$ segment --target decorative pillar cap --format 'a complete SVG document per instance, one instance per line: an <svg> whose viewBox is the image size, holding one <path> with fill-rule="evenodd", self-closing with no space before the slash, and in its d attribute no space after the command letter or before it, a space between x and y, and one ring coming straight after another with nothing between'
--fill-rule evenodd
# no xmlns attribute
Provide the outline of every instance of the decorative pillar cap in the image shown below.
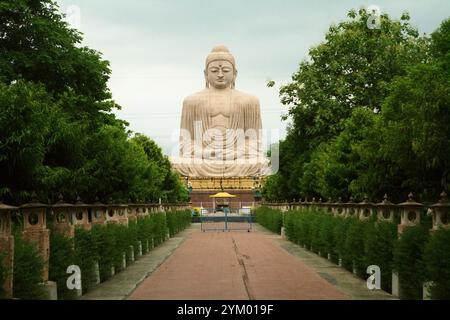
<svg viewBox="0 0 450 320"><path fill-rule="evenodd" d="M4 204L1 200L0 203L0 211L8 211L20 209L17 207Z"/></svg>
<svg viewBox="0 0 450 320"><path fill-rule="evenodd" d="M82 201L80 196L77 196L77 199L75 204L74 207L89 207L91 206L83 202Z"/></svg>
<svg viewBox="0 0 450 320"><path fill-rule="evenodd" d="M59 199L58 202L57 202L50 207L56 208L59 207L57 208L68 207L73 207L73 205L69 203L64 202L64 199L62 194L59 194L58 199Z"/></svg>
<svg viewBox="0 0 450 320"><path fill-rule="evenodd" d="M443 207L444 208L448 208L450 207L450 203L448 199L448 197L445 191L443 191L440 195L441 199L436 203L431 206L433 208Z"/></svg>
<svg viewBox="0 0 450 320"><path fill-rule="evenodd" d="M414 197L411 191L408 196L408 200L405 202L399 204L399 206L401 206L407 208L417 208L424 207L424 205L415 201L413 197Z"/></svg>

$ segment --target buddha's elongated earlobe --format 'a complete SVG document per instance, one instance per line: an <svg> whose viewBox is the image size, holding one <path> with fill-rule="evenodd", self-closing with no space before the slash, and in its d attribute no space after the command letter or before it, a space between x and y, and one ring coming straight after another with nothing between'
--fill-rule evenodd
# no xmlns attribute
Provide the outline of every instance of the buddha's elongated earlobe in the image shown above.
<svg viewBox="0 0 450 320"><path fill-rule="evenodd" d="M230 86L231 89L235 89L235 84L237 76L237 70L235 70L233 80Z"/></svg>
<svg viewBox="0 0 450 320"><path fill-rule="evenodd" d="M207 72L208 71L204 70L205 82L205 87L208 88L210 87L209 80L208 82L207 76Z"/></svg>

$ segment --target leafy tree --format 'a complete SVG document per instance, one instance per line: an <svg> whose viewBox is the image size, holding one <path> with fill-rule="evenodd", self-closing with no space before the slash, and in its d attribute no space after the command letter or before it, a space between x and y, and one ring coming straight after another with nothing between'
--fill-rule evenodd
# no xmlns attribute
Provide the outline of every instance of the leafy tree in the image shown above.
<svg viewBox="0 0 450 320"><path fill-rule="evenodd" d="M448 189L450 181L449 171L450 163L450 129L448 125L450 121L450 52L447 45L443 39L450 40L450 20L445 20L437 31L432 34L432 42L430 46L431 57L429 61L411 66L406 75L394 79L389 88L389 94L383 105L383 153L395 163L404 173L405 178L402 182L403 187L413 190L422 195L425 199L434 200L442 189Z"/></svg>
<svg viewBox="0 0 450 320"><path fill-rule="evenodd" d="M276 177L269 178L271 185L277 184L285 198L311 197L319 195L340 196L347 196L352 189L358 192L366 191L360 184L352 185L367 163L359 163L362 155L356 150L364 145L365 139L357 136L365 133L363 128L355 137L348 127L352 125L347 120L356 123L370 117L367 112L372 112L374 117L383 113L383 101L389 93L389 84L395 76L404 75L408 66L429 60L427 49L428 39L424 37L419 37L417 30L410 26L408 13L403 15L400 20L393 20L386 14L382 14L380 28L371 29L366 26L370 15L362 8L358 12L351 10L348 14L349 19L330 27L324 42L310 50L309 59L301 62L299 69L292 77L292 82L282 87L280 91L281 102L290 109L285 119L291 118L292 123L285 140L280 143L280 170ZM353 161L357 168L348 167L348 161ZM358 114L352 115L355 109L366 110L365 114L360 110ZM345 129L347 137L338 137ZM370 126L375 126L377 119L372 119ZM363 116L360 121L357 116Z"/></svg>
<svg viewBox="0 0 450 320"><path fill-rule="evenodd" d="M135 139L130 139L131 133L127 131L127 122L115 118L111 110L121 107L112 100L107 85L111 71L108 61L103 60L100 53L92 49L81 46L82 36L80 32L70 28L59 13L57 4L50 0L30 0L7 1L0 0L0 103L2 110L0 117L0 196L10 203L21 203L28 200L32 191L38 191L42 202L56 201L58 194L63 193L67 201L74 201L79 194L85 201L93 201L96 196L105 200L111 197L126 202L129 198L147 200L185 200L187 193L180 183L178 178L171 170L169 161L154 142L141 135ZM147 143L137 143L142 140Z"/></svg>
<svg viewBox="0 0 450 320"><path fill-rule="evenodd" d="M143 149L148 160L155 164L159 171L158 179L160 180L158 186L161 191L158 197L165 201L173 202L180 201L187 201L188 197L188 193L186 187L182 185L179 174L172 170L170 162L167 156L163 155L161 148L153 141L149 138L141 134L136 134L134 138L132 138L132 142L138 145Z"/></svg>

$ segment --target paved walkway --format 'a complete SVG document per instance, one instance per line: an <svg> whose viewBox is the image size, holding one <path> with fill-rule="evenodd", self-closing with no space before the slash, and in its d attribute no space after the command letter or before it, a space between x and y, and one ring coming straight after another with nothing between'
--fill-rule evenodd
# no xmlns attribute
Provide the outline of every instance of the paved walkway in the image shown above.
<svg viewBox="0 0 450 320"><path fill-rule="evenodd" d="M147 254L141 257L125 269L110 279L100 284L79 298L81 300L121 300L125 299L135 290L137 286L156 270L179 246L192 232L196 232L198 228L194 226L183 231L174 237L171 238L152 250Z"/></svg>
<svg viewBox="0 0 450 320"><path fill-rule="evenodd" d="M219 232L201 232L199 224L194 224L188 229L161 245L107 282L101 284L81 299L122 299L145 300L162 299L166 300L181 299L192 300L201 299L205 300L234 299L240 300L265 299L270 300L287 299L393 299L392 296L382 291L369 291L364 280L328 261L288 241L258 225L249 233L243 231Z"/></svg>

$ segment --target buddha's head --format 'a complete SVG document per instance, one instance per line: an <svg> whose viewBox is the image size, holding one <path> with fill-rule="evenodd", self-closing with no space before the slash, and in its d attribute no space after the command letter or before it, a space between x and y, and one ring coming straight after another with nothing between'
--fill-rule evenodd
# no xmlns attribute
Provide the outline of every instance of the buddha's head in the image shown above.
<svg viewBox="0 0 450 320"><path fill-rule="evenodd" d="M220 45L214 47L211 52L206 59L206 67L204 73L205 74L206 86L208 88L212 86L217 89L234 88L237 74L237 70L235 64L235 60L233 56L225 46Z"/></svg>

